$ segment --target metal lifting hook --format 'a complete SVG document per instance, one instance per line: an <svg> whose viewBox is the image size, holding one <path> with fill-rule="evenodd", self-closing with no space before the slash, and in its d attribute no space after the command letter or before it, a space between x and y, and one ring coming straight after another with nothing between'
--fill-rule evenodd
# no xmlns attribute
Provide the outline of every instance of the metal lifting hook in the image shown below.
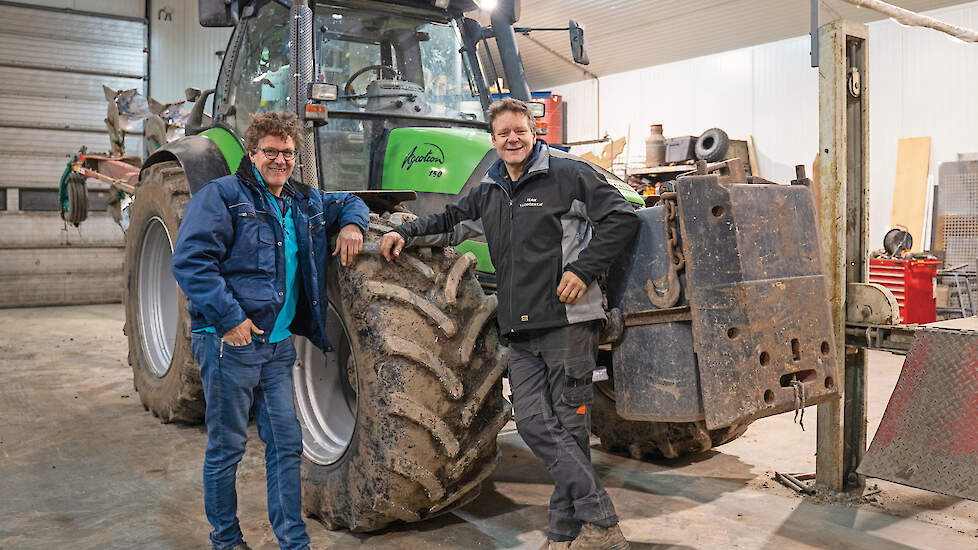
<svg viewBox="0 0 978 550"><path fill-rule="evenodd" d="M667 308L672 307L678 302L680 295L679 273L685 266L685 258L678 246L678 233L676 225L677 211L676 199L677 195L671 191L660 194L665 210L664 222L667 241L667 249L670 263L667 279L668 288L663 292L659 291L654 282L650 278L646 283L646 289L650 300L657 308Z"/></svg>

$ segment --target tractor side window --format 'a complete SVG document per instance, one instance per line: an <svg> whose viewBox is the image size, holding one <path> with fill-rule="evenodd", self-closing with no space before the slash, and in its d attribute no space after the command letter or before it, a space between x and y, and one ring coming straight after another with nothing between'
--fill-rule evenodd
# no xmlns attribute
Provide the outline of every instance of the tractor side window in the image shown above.
<svg viewBox="0 0 978 550"><path fill-rule="evenodd" d="M416 34L420 37L417 41L423 66L423 84L427 93L433 116L478 120L483 120L481 104L478 97L473 91L464 58L458 54L463 45L458 29L452 25L429 23L422 32Z"/></svg>
<svg viewBox="0 0 978 550"><path fill-rule="evenodd" d="M235 61L235 68L230 76L224 119L235 131L236 135L243 137L249 123L251 115L271 111L285 111L288 105L289 85L289 10L280 4L271 1L259 9L256 15L248 20L244 28L244 36Z"/></svg>

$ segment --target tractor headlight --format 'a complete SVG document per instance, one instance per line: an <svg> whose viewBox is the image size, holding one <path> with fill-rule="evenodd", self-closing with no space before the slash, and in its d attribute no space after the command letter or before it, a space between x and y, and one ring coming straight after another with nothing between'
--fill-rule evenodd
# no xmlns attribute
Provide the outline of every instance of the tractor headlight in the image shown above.
<svg viewBox="0 0 978 550"><path fill-rule="evenodd" d="M323 101L335 101L338 97L338 86L334 84L320 83L311 83L310 85L308 97L312 100Z"/></svg>

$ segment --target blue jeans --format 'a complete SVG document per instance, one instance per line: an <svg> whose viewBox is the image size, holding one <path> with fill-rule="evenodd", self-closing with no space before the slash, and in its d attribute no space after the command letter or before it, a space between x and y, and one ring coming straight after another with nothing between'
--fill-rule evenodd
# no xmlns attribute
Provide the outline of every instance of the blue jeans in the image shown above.
<svg viewBox="0 0 978 550"><path fill-rule="evenodd" d="M237 517L236 470L246 448L249 416L254 415L259 435L266 445L267 502L270 522L282 550L308 549L309 540L301 511L300 459L302 450L301 430L296 414L293 397L292 368L297 354L290 338L276 343L254 342L238 347L223 343L218 334L192 333L192 349L200 369L206 403L206 424L208 436L203 469L204 500L207 519L213 527L210 538L215 549L231 548L243 540Z"/></svg>

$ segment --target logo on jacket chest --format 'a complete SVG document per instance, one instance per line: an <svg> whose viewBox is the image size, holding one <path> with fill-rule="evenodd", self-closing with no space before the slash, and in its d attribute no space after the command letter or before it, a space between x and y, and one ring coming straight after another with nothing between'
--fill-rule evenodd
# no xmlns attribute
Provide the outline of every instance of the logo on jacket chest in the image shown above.
<svg viewBox="0 0 978 550"><path fill-rule="evenodd" d="M520 208L535 207L542 207L544 206L543 202L533 197L528 197L521 203L519 205Z"/></svg>

